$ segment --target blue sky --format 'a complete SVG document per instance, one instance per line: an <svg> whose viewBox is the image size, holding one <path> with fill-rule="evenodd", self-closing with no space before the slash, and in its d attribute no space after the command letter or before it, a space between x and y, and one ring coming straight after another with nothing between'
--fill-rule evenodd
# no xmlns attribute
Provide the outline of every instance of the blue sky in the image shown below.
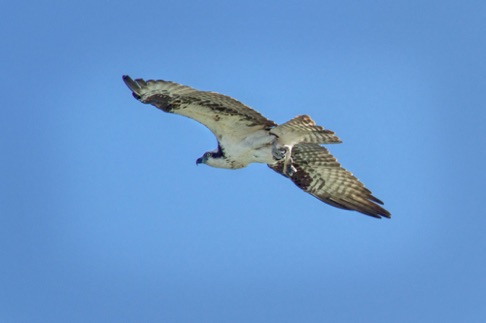
<svg viewBox="0 0 486 323"><path fill-rule="evenodd" d="M346 1L79 1L9 2L0 13L2 113L0 120L0 322L294 322L478 322L486 320L486 247L484 201L485 162L484 135L486 92L486 4L482 1ZM213 135L202 126L186 118L166 114L134 100L120 78L124 73L136 78L164 79L230 95L279 123L301 114L309 114L317 123L336 132L344 143L328 147L338 160L364 182L392 213L392 220L378 220L321 203L263 165L232 171L194 165L198 157L217 146Z"/></svg>

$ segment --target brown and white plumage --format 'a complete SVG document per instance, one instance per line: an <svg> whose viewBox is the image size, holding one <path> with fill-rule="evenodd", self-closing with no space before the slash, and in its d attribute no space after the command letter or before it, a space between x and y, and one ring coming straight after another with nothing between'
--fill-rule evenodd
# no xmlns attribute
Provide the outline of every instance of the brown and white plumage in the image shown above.
<svg viewBox="0 0 486 323"><path fill-rule="evenodd" d="M323 147L318 144L310 143L301 143L294 146L292 152L292 164L296 171L289 174L284 171L284 161L279 161L272 165L267 165L272 169L281 174L291 179L298 187L322 201L336 207L351 210L355 210L368 215L379 218L382 216L386 217L390 217L390 213L379 205L384 203L373 196L371 192L355 177L341 166L333 156Z"/></svg>
<svg viewBox="0 0 486 323"><path fill-rule="evenodd" d="M251 163L264 163L277 172L289 178L304 191L333 206L356 211L375 217L390 217L390 213L377 204L384 204L372 195L357 178L340 166L336 159L320 144L341 143L340 139L331 131L316 125L309 116L303 115L294 118L285 123L278 125L242 103L230 97L212 92L200 91L170 81L137 79L133 80L128 76L123 76L124 83L130 88L134 97L142 103L151 104L165 112L179 114L195 120L209 128L217 138L218 146L216 150L205 153L197 162L220 168L236 169L244 167Z"/></svg>
<svg viewBox="0 0 486 323"><path fill-rule="evenodd" d="M340 143L341 141L332 131L324 129L320 126L317 126L309 116L305 115L300 115L272 129L270 132L278 137L281 142L292 146L302 142L322 144Z"/></svg>
<svg viewBox="0 0 486 323"><path fill-rule="evenodd" d="M248 128L255 130L270 128L276 126L274 122L264 117L259 113L240 102L228 96L212 92L204 91L199 91L189 87L168 81L156 80L158 81L138 79L134 81L128 76L124 76L123 78L127 86L133 91L133 95L139 100L144 103L149 103L164 111L183 115L201 123L210 129L219 140L224 135L229 135L238 138L244 138L248 132Z"/></svg>

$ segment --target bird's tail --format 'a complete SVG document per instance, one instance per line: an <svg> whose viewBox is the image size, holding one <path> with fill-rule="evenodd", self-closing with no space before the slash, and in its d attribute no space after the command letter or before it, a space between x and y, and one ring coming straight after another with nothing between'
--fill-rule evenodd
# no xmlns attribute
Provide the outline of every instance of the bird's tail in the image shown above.
<svg viewBox="0 0 486 323"><path fill-rule="evenodd" d="M341 143L341 140L335 135L333 131L328 130L316 125L314 121L308 115L300 115L272 129L271 133L277 136L280 144L291 146L300 143L311 143L322 144Z"/></svg>

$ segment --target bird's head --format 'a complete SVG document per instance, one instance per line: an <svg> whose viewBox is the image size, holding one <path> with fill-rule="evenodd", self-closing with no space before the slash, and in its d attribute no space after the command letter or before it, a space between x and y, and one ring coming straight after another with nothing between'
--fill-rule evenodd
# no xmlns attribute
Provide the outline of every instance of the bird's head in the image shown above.
<svg viewBox="0 0 486 323"><path fill-rule="evenodd" d="M217 149L217 150L204 153L201 157L196 160L196 165L201 164L205 164L212 167L230 169L234 169L243 167L245 166L230 160L224 156L221 149Z"/></svg>
<svg viewBox="0 0 486 323"><path fill-rule="evenodd" d="M202 155L204 156L202 156L196 160L196 165L203 164L207 164L207 163L210 158L214 158L212 156L213 152L207 152Z"/></svg>
<svg viewBox="0 0 486 323"><path fill-rule="evenodd" d="M224 166L224 165L226 161L226 158L225 158L221 148L218 145L218 148L212 151L205 152L201 157L196 160L196 165L201 164L205 164L209 166L221 168L228 168Z"/></svg>
<svg viewBox="0 0 486 323"><path fill-rule="evenodd" d="M221 168L222 167L217 165L220 164L223 159L224 156L223 151L221 147L218 142L218 146L215 150L206 152L201 157L196 160L196 165L201 164L206 164L210 166L216 167L220 167Z"/></svg>

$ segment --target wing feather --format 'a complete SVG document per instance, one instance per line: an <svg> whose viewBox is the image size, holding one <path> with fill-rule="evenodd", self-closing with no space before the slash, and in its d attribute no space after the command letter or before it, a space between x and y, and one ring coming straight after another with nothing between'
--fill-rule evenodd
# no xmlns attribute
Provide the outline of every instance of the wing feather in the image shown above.
<svg viewBox="0 0 486 323"><path fill-rule="evenodd" d="M322 201L331 205L339 208L358 211L364 214L378 218L383 216L388 218L392 215L380 205L384 203L373 196L371 192L354 176L342 167L332 155L323 147L318 144L306 143L302 143L294 146L292 153L292 166L296 169L291 175L287 175L284 171L284 162L281 161L273 165L269 165L273 170L291 179L298 187Z"/></svg>
<svg viewBox="0 0 486 323"><path fill-rule="evenodd" d="M233 138L237 140L245 138L249 133L263 129L268 129L277 125L273 121L269 120L256 111L252 109L240 102L228 96L212 92L201 91L169 81L155 80L132 79L128 76L123 76L124 82L132 91L135 98L143 103L151 104L163 111L182 115L195 120L209 128L220 141L223 136Z"/></svg>

